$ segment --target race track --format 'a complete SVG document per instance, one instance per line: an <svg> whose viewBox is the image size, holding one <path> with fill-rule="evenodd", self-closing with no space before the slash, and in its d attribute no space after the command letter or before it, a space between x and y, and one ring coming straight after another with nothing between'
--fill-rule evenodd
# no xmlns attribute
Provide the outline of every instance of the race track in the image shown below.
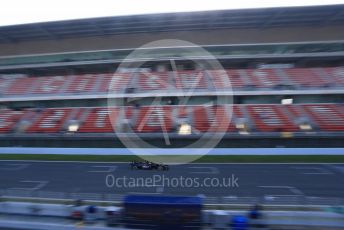
<svg viewBox="0 0 344 230"><path fill-rule="evenodd" d="M329 197L344 198L344 165L326 164L192 164L173 166L167 172L154 171L130 170L128 163L50 162L20 161L0 161L0 191L10 193L15 191L42 192L82 193L103 194L127 194L131 193L144 194L203 195L214 197L226 196L233 197L248 197L285 196Z"/></svg>

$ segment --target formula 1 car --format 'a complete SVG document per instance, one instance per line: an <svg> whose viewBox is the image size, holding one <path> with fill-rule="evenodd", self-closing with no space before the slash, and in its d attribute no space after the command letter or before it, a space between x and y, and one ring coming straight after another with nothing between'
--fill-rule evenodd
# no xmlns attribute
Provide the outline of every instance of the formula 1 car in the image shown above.
<svg viewBox="0 0 344 230"><path fill-rule="evenodd" d="M155 163L146 161L144 162L134 162L136 161L130 163L131 170L132 169L149 170L154 170L165 171L169 170L169 166L168 165L160 164Z"/></svg>

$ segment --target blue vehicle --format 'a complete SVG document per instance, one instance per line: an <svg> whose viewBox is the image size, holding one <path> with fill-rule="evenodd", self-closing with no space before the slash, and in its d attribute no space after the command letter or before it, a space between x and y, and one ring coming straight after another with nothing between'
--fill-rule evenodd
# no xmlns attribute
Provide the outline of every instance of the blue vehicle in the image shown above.
<svg viewBox="0 0 344 230"><path fill-rule="evenodd" d="M196 229L201 229L201 225L203 201L202 197L184 196L160 196L138 195L127 195L123 201L123 219L125 226L129 228L150 229L185 229L189 230Z"/></svg>

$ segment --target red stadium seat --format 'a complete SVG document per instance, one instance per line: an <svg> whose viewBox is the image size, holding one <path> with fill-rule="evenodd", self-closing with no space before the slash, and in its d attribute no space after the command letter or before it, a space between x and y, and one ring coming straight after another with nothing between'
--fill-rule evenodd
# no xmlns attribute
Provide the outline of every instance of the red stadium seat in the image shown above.
<svg viewBox="0 0 344 230"><path fill-rule="evenodd" d="M170 132L172 128L172 107L170 106L142 106L139 111L135 128L136 133L137 132Z"/></svg>
<svg viewBox="0 0 344 230"><path fill-rule="evenodd" d="M326 131L344 131L344 116L343 112L341 113L334 108L333 105L325 104L311 104L307 105L303 105L305 109L312 118L319 126L321 130Z"/></svg>
<svg viewBox="0 0 344 230"><path fill-rule="evenodd" d="M62 86L68 86L69 82L70 84L69 80L71 80L71 77L69 76L55 76L53 77L38 77L34 79L36 79L34 88L33 89L32 93L37 94L55 94L59 93L60 94L64 92L64 87Z"/></svg>
<svg viewBox="0 0 344 230"><path fill-rule="evenodd" d="M7 109L0 109L0 133L4 133L11 132L17 123L23 116L25 112L21 111L14 111Z"/></svg>
<svg viewBox="0 0 344 230"><path fill-rule="evenodd" d="M132 79L132 74L130 73L121 73L119 74L106 74L101 77L101 82L97 92L104 93L112 92L115 93L121 92L124 93L125 88L129 88L129 84Z"/></svg>
<svg viewBox="0 0 344 230"><path fill-rule="evenodd" d="M168 106L114 107L110 109L105 107L87 108L53 108L37 110L31 109L20 111L16 111L8 109L2 109L0 115L0 133L6 133L16 131L15 127L20 122L26 120L25 125L29 126L22 131L29 133L58 133L62 131L67 131L70 124L77 124L79 129L72 132L89 133L111 133L115 131L124 132L128 132L131 130L123 129L116 130L125 122L131 126L135 132L143 133L162 132L174 132L181 123L189 123L192 127L193 133L216 132L235 132L239 131L272 132L297 132L301 131L299 125L305 121L313 126L318 127L320 131L344 131L344 106L340 104L296 104L292 105L256 104L252 105L231 105L225 106L221 105L211 106L204 105L188 106ZM229 115L232 108L232 116ZM297 122L301 118L301 123ZM242 125L244 121L245 129Z"/></svg>
<svg viewBox="0 0 344 230"><path fill-rule="evenodd" d="M209 78L211 82L215 88L220 90L223 89L227 89L231 87L231 88L236 89L244 87L246 84L240 73L240 71L236 70L219 71L213 70L211 71L207 71Z"/></svg>
<svg viewBox="0 0 344 230"><path fill-rule="evenodd" d="M51 108L47 109L44 109L42 113L40 114L39 115L35 122L26 130L26 132L33 133L57 133L61 131L62 131L64 123L70 114L72 110L71 108Z"/></svg>
<svg viewBox="0 0 344 230"><path fill-rule="evenodd" d="M233 115L231 117L230 114L230 109L232 109L232 106L224 106L220 105L222 106L215 106L209 107L209 113L211 114L211 118L209 118L210 124L210 130L208 131L215 132L231 132L235 131L235 126L232 119Z"/></svg>
<svg viewBox="0 0 344 230"><path fill-rule="evenodd" d="M87 74L89 75L77 75L71 76L71 78L70 83L65 91L65 93L88 93L95 92L96 88L95 88L97 84L97 80L100 75L93 75Z"/></svg>
<svg viewBox="0 0 344 230"><path fill-rule="evenodd" d="M35 77L20 77L22 78L17 78L13 80L6 90L3 91L3 94L16 95L25 95L30 94L32 89L34 85L35 80L37 80L37 78Z"/></svg>
<svg viewBox="0 0 344 230"><path fill-rule="evenodd" d="M193 106L193 112L194 118L193 116L194 122L193 129L196 133L200 132L200 133L208 131L211 125L210 124L209 116L208 111L208 107L200 106Z"/></svg>
<svg viewBox="0 0 344 230"><path fill-rule="evenodd" d="M170 88L171 86L169 80L169 73L167 72L160 73L156 72L157 73L151 72L141 72L143 73L138 73L138 82L140 89L144 91L161 90L165 90ZM174 85L173 88L175 87Z"/></svg>
<svg viewBox="0 0 344 230"><path fill-rule="evenodd" d="M118 108L113 108L109 110L108 108L90 108L87 116L82 123L82 124L78 132L87 133L109 133L114 132L114 125L116 124L118 116L119 110Z"/></svg>
<svg viewBox="0 0 344 230"><path fill-rule="evenodd" d="M232 88L234 90L242 90L250 86L250 90L262 88L267 89L272 89L276 86L281 85L287 85L301 87L304 89L318 87L340 87L344 86L344 67L327 67L325 68L298 68L276 69L231 69L223 71L219 70L209 70L205 71L197 70L192 70L172 72L158 72L122 73L92 74L60 76L27 77L5 78L0 78L0 89L3 94L9 96L43 94L56 94L60 95L69 94L89 94L106 93L110 92L115 93L129 93L126 89L131 88L130 92L135 93L137 88L142 92L148 92L157 90L161 90L173 92L176 89L186 90L191 92L199 90L224 90Z"/></svg>
<svg viewBox="0 0 344 230"><path fill-rule="evenodd" d="M316 74L314 69L310 68L289 68L287 69L281 69L285 74L288 79L290 80L292 86L293 85L297 85L303 87L320 87L325 85L326 83L322 78L322 77Z"/></svg>
<svg viewBox="0 0 344 230"><path fill-rule="evenodd" d="M247 76L251 83L251 85L262 88L271 88L282 83L283 82L274 69L248 69L246 70L241 70L246 72Z"/></svg>
<svg viewBox="0 0 344 230"><path fill-rule="evenodd" d="M176 88L178 89L193 90L200 89L204 89L208 88L205 77L204 71L193 71L189 70L191 71L177 71L172 73L172 77L173 75L175 79Z"/></svg>
<svg viewBox="0 0 344 230"><path fill-rule="evenodd" d="M336 86L344 86L344 67L335 67L333 68L324 68L323 71L324 71L326 75L327 73L326 78L331 80L331 83Z"/></svg>
<svg viewBox="0 0 344 230"><path fill-rule="evenodd" d="M283 131L297 131L298 129L296 125L284 114L280 107L283 105L247 105L247 108L251 117L254 122L255 126L258 131L266 132Z"/></svg>

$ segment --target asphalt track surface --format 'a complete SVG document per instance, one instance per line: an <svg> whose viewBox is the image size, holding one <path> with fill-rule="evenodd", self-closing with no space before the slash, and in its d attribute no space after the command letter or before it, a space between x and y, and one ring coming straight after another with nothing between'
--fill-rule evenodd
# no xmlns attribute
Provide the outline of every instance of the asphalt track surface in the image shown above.
<svg viewBox="0 0 344 230"><path fill-rule="evenodd" d="M196 195L202 194L213 197L228 196L248 197L281 196L331 197L344 198L344 165L338 164L191 164L175 166L171 166L169 171L131 170L128 163L52 162L20 161L0 161L0 190L47 191L51 192L80 193L119 194L123 195L131 193L138 194L151 194Z"/></svg>

